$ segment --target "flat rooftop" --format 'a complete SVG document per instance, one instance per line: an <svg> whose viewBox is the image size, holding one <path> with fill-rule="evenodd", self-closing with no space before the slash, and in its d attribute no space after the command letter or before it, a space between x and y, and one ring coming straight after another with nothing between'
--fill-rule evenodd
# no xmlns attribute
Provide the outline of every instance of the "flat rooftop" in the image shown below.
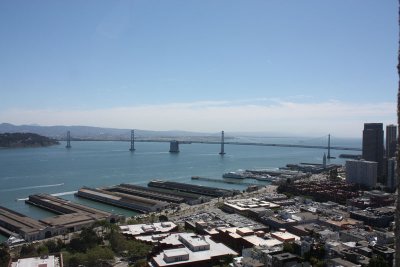
<svg viewBox="0 0 400 267"><path fill-rule="evenodd" d="M33 195L30 195L27 202L31 204L37 205L43 208L56 211L61 214L78 213L96 214L100 214L106 216L112 215L110 213L93 208L82 205L60 198L46 194L37 194Z"/></svg>
<svg viewBox="0 0 400 267"><path fill-rule="evenodd" d="M238 255L236 252L221 243L217 243L210 239L210 236L203 236L205 242L206 242L211 246L208 250L197 251L193 252L193 251L186 247L182 248L170 249L162 251L161 253L152 258L155 263L159 266L174 266L178 264L183 264L194 263L196 262L210 260L215 257L226 255ZM170 263L165 262L164 257L165 253L173 258L174 256L178 257L182 255L187 255L189 256L187 260L183 260L168 262ZM182 244L179 240L179 235L185 235L185 239L191 237L189 236L195 237L195 234L185 233L178 234L174 234L169 236L170 239L175 239L176 242Z"/></svg>
<svg viewBox="0 0 400 267"><path fill-rule="evenodd" d="M11 267L59 267L61 266L59 257L51 256L48 256L44 257L37 257L31 258L19 259L11 264Z"/></svg>
<svg viewBox="0 0 400 267"><path fill-rule="evenodd" d="M157 233L166 233L171 231L177 227L176 223L170 222L160 222L162 223L144 224L140 224L130 225L120 226L120 229L123 234L133 235L134 236L139 235L143 235Z"/></svg>
<svg viewBox="0 0 400 267"><path fill-rule="evenodd" d="M48 226L36 220L19 213L15 212L3 207L0 207L0 225L5 224L10 225L21 231L26 233L30 233L45 229ZM11 227L7 227L8 230Z"/></svg>

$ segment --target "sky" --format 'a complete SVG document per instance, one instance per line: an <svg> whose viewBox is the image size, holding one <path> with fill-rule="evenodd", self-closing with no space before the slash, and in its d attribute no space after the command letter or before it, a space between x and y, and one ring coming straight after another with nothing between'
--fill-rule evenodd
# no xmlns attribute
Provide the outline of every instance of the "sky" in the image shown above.
<svg viewBox="0 0 400 267"><path fill-rule="evenodd" d="M43 0L38 1L0 0L0 123L54 125L79 125L150 130L180 130L204 132L248 132L275 133L318 136L330 133L336 136L360 137L364 122L396 123L398 24L398 9L396 0L197 0L77 0L65 1Z"/></svg>

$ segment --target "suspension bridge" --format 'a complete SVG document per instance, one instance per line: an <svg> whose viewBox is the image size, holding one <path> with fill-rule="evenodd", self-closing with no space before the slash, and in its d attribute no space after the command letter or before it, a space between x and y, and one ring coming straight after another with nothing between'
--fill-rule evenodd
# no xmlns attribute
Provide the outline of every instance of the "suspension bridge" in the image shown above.
<svg viewBox="0 0 400 267"><path fill-rule="evenodd" d="M358 151L362 151L362 149L357 147L337 146L331 146L331 135L329 134L322 137L307 139L307 141L311 141L319 139L326 139L326 145L320 145L298 144L275 143L255 142L247 142L225 141L224 131L221 132L221 137L220 141L210 141L188 140L181 141L177 140L160 139L152 138L151 139L145 138L136 138L135 135L134 130L131 130L130 141L130 146L129 151L135 151L135 142L151 142L170 143L169 153L179 153L179 144L213 144L220 145L220 150L219 154L224 156L225 152L225 145L257 146L278 147L295 148L299 148L320 149L327 150L327 158L331 158L331 150ZM67 148L71 148L71 136L68 130L67 137Z"/></svg>

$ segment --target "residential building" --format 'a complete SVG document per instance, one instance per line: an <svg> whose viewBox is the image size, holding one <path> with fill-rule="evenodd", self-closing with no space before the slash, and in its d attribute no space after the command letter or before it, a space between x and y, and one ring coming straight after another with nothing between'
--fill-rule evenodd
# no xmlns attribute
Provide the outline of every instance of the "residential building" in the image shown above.
<svg viewBox="0 0 400 267"><path fill-rule="evenodd" d="M346 163L346 183L352 183L362 185L369 187L375 187L377 182L378 166L377 162L362 160L347 160Z"/></svg>

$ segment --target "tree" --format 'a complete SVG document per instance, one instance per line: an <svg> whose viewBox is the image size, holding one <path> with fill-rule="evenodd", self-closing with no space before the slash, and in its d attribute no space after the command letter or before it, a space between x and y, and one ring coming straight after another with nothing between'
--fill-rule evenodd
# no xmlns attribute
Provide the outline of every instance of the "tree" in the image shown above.
<svg viewBox="0 0 400 267"><path fill-rule="evenodd" d="M128 250L128 242L122 234L118 232L112 232L109 234L109 238L110 246L114 252L119 253Z"/></svg>
<svg viewBox="0 0 400 267"><path fill-rule="evenodd" d="M377 256L372 257L370 261L368 266L371 267L389 267L388 263L387 263L383 257L379 256Z"/></svg>
<svg viewBox="0 0 400 267"><path fill-rule="evenodd" d="M145 259L139 259L141 260L136 261L134 265L132 266L137 267L145 267L149 266L147 260Z"/></svg>
<svg viewBox="0 0 400 267"><path fill-rule="evenodd" d="M114 260L114 254L112 250L108 248L105 248L97 246L87 251L86 256L86 257L87 266L94 266L92 267L98 266L103 262L107 261L111 261Z"/></svg>
<svg viewBox="0 0 400 267"><path fill-rule="evenodd" d="M165 215L160 215L159 217L159 221L162 222L167 222L168 221L168 217Z"/></svg>
<svg viewBox="0 0 400 267"><path fill-rule="evenodd" d="M44 245L48 248L48 252L50 253L54 253L59 252L61 247L59 247L59 243L57 240L57 244L54 240L49 240L45 242Z"/></svg>
<svg viewBox="0 0 400 267"><path fill-rule="evenodd" d="M29 244L21 246L20 257L32 257L37 256L37 252L35 246L33 244Z"/></svg>
<svg viewBox="0 0 400 267"><path fill-rule="evenodd" d="M285 252L294 253L294 248L292 243L286 242L285 242L283 246L283 251Z"/></svg>
<svg viewBox="0 0 400 267"><path fill-rule="evenodd" d="M0 266L8 266L9 260L10 262L11 257L8 250L6 246L2 245L0 245Z"/></svg>
<svg viewBox="0 0 400 267"><path fill-rule="evenodd" d="M42 245L38 247L37 250L37 254L40 256L48 255L49 254L49 250L47 246L46 245Z"/></svg>

